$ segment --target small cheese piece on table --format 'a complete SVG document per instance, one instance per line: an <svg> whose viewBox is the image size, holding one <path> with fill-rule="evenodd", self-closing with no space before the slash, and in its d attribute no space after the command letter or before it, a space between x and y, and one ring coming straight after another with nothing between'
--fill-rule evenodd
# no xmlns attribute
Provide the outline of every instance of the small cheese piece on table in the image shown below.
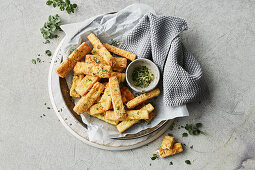
<svg viewBox="0 0 255 170"><path fill-rule="evenodd" d="M103 45L97 37L92 33L88 36L88 38L89 40L92 45L96 48L96 52L101 56L103 57L106 62L109 66L112 66L112 59L113 61L112 57L113 58L111 54Z"/></svg>
<svg viewBox="0 0 255 170"><path fill-rule="evenodd" d="M95 76L86 75L80 82L77 86L76 89L77 93L78 93L82 96L84 96L94 84L100 80L100 78Z"/></svg>
<svg viewBox="0 0 255 170"><path fill-rule="evenodd" d="M160 157L162 158L176 154L182 152L183 150L181 143L175 143L173 147L171 148L173 149L163 149L161 148L157 150L159 154Z"/></svg>
<svg viewBox="0 0 255 170"><path fill-rule="evenodd" d="M105 110L109 110L111 108L112 102L111 94L109 84L108 82L105 86L105 88L104 92L100 101L99 101L102 106L104 109Z"/></svg>
<svg viewBox="0 0 255 170"><path fill-rule="evenodd" d="M84 76L83 74L77 74L75 73L73 74L72 85L70 89L70 96L78 98L82 97L79 95L81 94L78 94L76 89L79 83L80 83Z"/></svg>
<svg viewBox="0 0 255 170"><path fill-rule="evenodd" d="M134 54L130 52L124 50L111 45L106 43L103 44L106 49L111 52L118 55L126 58L132 61L136 59L136 54Z"/></svg>
<svg viewBox="0 0 255 170"><path fill-rule="evenodd" d="M124 132L126 130L136 123L140 122L138 121L140 120L126 120L128 121L123 121L117 125L117 128L120 133ZM143 109L147 110L149 113L153 111L154 109L154 108L150 103L146 105L139 110Z"/></svg>
<svg viewBox="0 0 255 170"><path fill-rule="evenodd" d="M84 62L79 62L75 65L74 70L77 73L82 73L87 75L96 76L102 78L109 78L111 74L111 67L107 65L103 64L91 64Z"/></svg>
<svg viewBox="0 0 255 170"><path fill-rule="evenodd" d="M160 90L157 88L149 92L143 94L139 96L138 96L127 103L127 107L130 109L131 108L135 108L133 107L137 106L142 103L150 99L159 95L160 94Z"/></svg>
<svg viewBox="0 0 255 170"><path fill-rule="evenodd" d="M170 136L166 135L168 136L165 136L162 142L161 147L163 149L171 149L173 147L174 141L174 137Z"/></svg>
<svg viewBox="0 0 255 170"><path fill-rule="evenodd" d="M119 84L119 82L116 76L114 76L109 78L109 84L111 95L113 107L115 115L118 121L119 120L125 120L126 116L125 110L124 107L122 100Z"/></svg>
<svg viewBox="0 0 255 170"><path fill-rule="evenodd" d="M72 52L70 56L61 63L56 69L57 74L61 77L63 78L73 69L77 62L81 60L84 56L90 52L91 48L88 44L84 42L78 48Z"/></svg>
<svg viewBox="0 0 255 170"><path fill-rule="evenodd" d="M75 106L73 110L78 114L81 114L88 110L95 102L100 95L103 91L104 89L104 85L101 83L98 82L94 84L90 91L86 95L81 98Z"/></svg>

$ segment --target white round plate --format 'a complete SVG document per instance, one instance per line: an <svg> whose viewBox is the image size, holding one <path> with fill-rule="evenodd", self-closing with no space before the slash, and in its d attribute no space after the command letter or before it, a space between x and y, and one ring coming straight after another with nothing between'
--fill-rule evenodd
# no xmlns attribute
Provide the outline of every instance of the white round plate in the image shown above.
<svg viewBox="0 0 255 170"><path fill-rule="evenodd" d="M118 146L106 145L100 143L92 142L89 140L88 136L88 132L86 128L75 117L69 109L63 97L62 93L66 93L62 91L61 92L60 83L60 79L56 72L55 73L55 68L60 64L61 60L59 53L61 45L62 45L64 39L63 39L58 46L52 58L52 59L49 71L48 82L49 94L52 105L54 110L60 121L68 131L74 135L76 137L85 143L98 148L108 150L125 150L132 149L143 146L156 139L166 131L169 127L172 124L173 120L168 121L165 125L158 130L154 132L149 135L136 139L129 139L134 141L132 145L127 145L127 141L125 140L119 140L119 144Z"/></svg>

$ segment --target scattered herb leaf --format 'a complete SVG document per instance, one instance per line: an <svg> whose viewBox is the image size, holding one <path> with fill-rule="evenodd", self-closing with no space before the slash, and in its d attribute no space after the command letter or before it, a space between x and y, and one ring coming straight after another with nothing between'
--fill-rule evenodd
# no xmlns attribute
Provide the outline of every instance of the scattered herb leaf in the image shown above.
<svg viewBox="0 0 255 170"><path fill-rule="evenodd" d="M46 55L51 56L52 54L50 50L46 50L45 53Z"/></svg>
<svg viewBox="0 0 255 170"><path fill-rule="evenodd" d="M172 160L169 164L169 165L173 165L173 164Z"/></svg>
<svg viewBox="0 0 255 170"><path fill-rule="evenodd" d="M191 164L190 160L185 160L185 163L190 165Z"/></svg>
<svg viewBox="0 0 255 170"><path fill-rule="evenodd" d="M77 8L77 4L74 3L73 5L70 1L71 0L64 0L66 1L60 0L49 0L46 2L46 6L47 5L51 6L51 4L54 8L58 6L61 11L62 11L66 10L68 14L73 13L74 13L74 9Z"/></svg>
<svg viewBox="0 0 255 170"><path fill-rule="evenodd" d="M43 27L40 30L42 35L44 39L51 39L56 38L59 36L54 33L58 30L61 31L60 25L61 21L59 15L57 14L54 16L50 15L47 22L45 22Z"/></svg>
<svg viewBox="0 0 255 170"><path fill-rule="evenodd" d="M32 59L32 63L35 64L36 64L36 60L34 59Z"/></svg>
<svg viewBox="0 0 255 170"><path fill-rule="evenodd" d="M188 133L184 133L183 132L182 137L187 137L188 135Z"/></svg>
<svg viewBox="0 0 255 170"><path fill-rule="evenodd" d="M114 40L112 39L110 44L114 46L119 47L121 45L121 41L119 40Z"/></svg>

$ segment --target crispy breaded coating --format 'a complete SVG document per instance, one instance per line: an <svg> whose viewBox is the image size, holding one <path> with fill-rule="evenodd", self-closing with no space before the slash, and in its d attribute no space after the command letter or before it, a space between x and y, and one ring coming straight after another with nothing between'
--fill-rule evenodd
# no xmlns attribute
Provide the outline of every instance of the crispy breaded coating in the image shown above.
<svg viewBox="0 0 255 170"><path fill-rule="evenodd" d="M106 43L103 44L106 49L111 52L118 55L126 58L132 61L136 59L136 54L134 54L132 53L119 48Z"/></svg>
<svg viewBox="0 0 255 170"><path fill-rule="evenodd" d="M159 88L157 88L149 92L143 94L139 96L138 96L127 103L127 107L130 109L131 108L135 108L133 107L137 106L142 103L150 99L159 95L160 93L160 92Z"/></svg>
<svg viewBox="0 0 255 170"><path fill-rule="evenodd" d="M77 98L78 98L82 97L78 94L76 89L79 83L80 83L84 76L83 74L77 74L74 72L72 81L72 85L70 89L70 96Z"/></svg>
<svg viewBox="0 0 255 170"><path fill-rule="evenodd" d="M84 56L90 52L91 48L88 44L84 42L76 49L78 50L74 50L69 57L62 62L56 69L57 74L61 77L63 78L73 69L77 62L79 62Z"/></svg>

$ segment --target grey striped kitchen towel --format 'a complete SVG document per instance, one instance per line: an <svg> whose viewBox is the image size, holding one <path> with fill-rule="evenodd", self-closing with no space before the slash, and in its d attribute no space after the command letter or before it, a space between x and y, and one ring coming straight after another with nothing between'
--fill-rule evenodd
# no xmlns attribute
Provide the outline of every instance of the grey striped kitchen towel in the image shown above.
<svg viewBox="0 0 255 170"><path fill-rule="evenodd" d="M120 47L136 54L138 58L145 58L150 59L160 68L163 78L163 94L164 104L168 106L176 106L200 100L206 95L207 89L202 74L201 66L197 61L185 48L181 41L179 34L188 28L185 20L180 18L168 16L158 16L148 12L140 21L128 34L124 36L122 46Z"/></svg>

